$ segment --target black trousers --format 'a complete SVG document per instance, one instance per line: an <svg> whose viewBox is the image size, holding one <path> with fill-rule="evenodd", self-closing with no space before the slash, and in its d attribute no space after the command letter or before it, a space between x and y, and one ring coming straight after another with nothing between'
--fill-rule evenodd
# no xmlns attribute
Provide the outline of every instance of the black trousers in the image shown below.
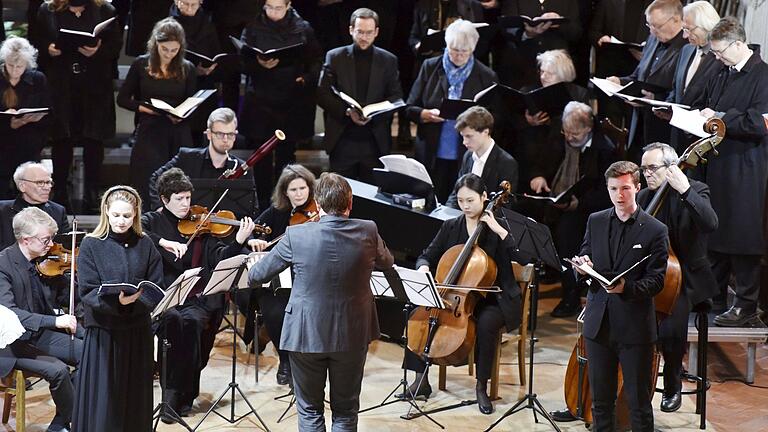
<svg viewBox="0 0 768 432"><path fill-rule="evenodd" d="M727 288L732 274L735 280L734 290L735 292L735 297L733 306L745 309L748 314L756 311L758 298L760 290L760 255L745 255L727 254L709 250L708 255L713 273L717 281L722 298L727 298Z"/></svg>
<svg viewBox="0 0 768 432"><path fill-rule="evenodd" d="M266 326L267 332L278 352L280 363L289 364L288 352L280 349L280 342L285 311L290 295L290 290L283 289L274 294L271 290L259 290L258 302L260 310L264 318L264 322Z"/></svg>
<svg viewBox="0 0 768 432"><path fill-rule="evenodd" d="M333 150L329 155L330 171L334 172L343 176L361 181L366 183L373 184L373 168L382 166L378 160L379 152L373 137L369 140L359 140L342 137L336 144Z"/></svg>
<svg viewBox="0 0 768 432"><path fill-rule="evenodd" d="M498 305L495 300L482 299L475 308L474 313L476 320L475 358L476 366L476 376L478 381L486 381L491 378L491 374L497 342L498 331L505 326L505 320L501 309ZM427 364L418 356L409 350L407 350L404 362L406 369L412 370L418 372L424 372Z"/></svg>
<svg viewBox="0 0 768 432"><path fill-rule="evenodd" d="M584 212L579 210L571 212L562 212L554 228L554 236L555 244L558 254L562 257L573 257L578 253L585 234L588 215ZM569 269L561 273L562 297L562 301L572 304L578 304L580 295L576 280L575 271Z"/></svg>
<svg viewBox="0 0 768 432"><path fill-rule="evenodd" d="M608 324L605 322L596 340L585 338L585 345L589 359L588 364L589 382L592 394L593 432L615 432L615 408L617 396L618 365L621 365L624 382L623 392L629 406L632 432L654 432L653 412L651 403L652 393L650 380L653 351L653 344L627 344L611 341L607 329Z"/></svg>
<svg viewBox="0 0 768 432"><path fill-rule="evenodd" d="M332 413L332 432L357 432L360 391L367 351L367 345L363 350L331 353L311 353L289 352L299 420L299 430L303 432L325 432L324 409L325 382L327 377L330 383L330 402Z"/></svg>
<svg viewBox="0 0 768 432"><path fill-rule="evenodd" d="M670 396L680 391L682 387L681 378L683 368L682 364L684 355L686 351L689 309L688 304L688 300L683 289L678 297L671 315L665 318L659 323L658 340L664 360L664 366L663 370L664 378L664 394Z"/></svg>
<svg viewBox="0 0 768 432"><path fill-rule="evenodd" d="M208 352L203 352L202 336L209 322L209 312L195 304L185 307L169 309L164 314L157 332L158 337L165 337L170 345L167 354L167 375L160 378L164 380L168 394L175 393L175 398L183 403L190 404L199 395L199 385L204 355L208 356ZM162 355L158 355L161 365L160 369L162 372ZM159 352L161 353L162 345L160 345Z"/></svg>
<svg viewBox="0 0 768 432"><path fill-rule="evenodd" d="M68 334L46 329L40 332L27 341L17 341L12 344L12 351L17 357L16 368L26 372L30 372L39 375L49 383L50 392L56 407L56 413L51 423L52 425L68 427L71 421L74 402L74 389L75 375L70 373L68 365L78 367L82 355L83 343L80 333L73 341Z"/></svg>

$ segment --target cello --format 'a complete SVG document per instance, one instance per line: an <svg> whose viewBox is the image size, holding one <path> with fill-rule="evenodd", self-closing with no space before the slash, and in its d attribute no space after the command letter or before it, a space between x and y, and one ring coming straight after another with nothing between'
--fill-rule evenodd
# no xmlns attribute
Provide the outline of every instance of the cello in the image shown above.
<svg viewBox="0 0 768 432"><path fill-rule="evenodd" d="M414 310L408 322L408 348L417 355L428 357L430 362L435 364L456 366L465 362L474 344L476 333L476 326L473 316L474 307L482 296L489 290L482 289L493 284L497 275L497 265L476 242L486 227L486 223L479 223L464 245L456 245L447 250L439 260L435 279L440 286L439 293L447 309L419 307ZM502 190L493 195L484 211L493 212L498 206L506 201L511 193L511 184L505 181L500 184Z"/></svg>
<svg viewBox="0 0 768 432"><path fill-rule="evenodd" d="M584 309L577 320L578 338L570 356L564 380L564 395L568 411L575 417L587 423L592 423L592 401L588 377L588 358L582 333ZM711 135L703 138L690 145L679 159L677 165L684 170L706 162L705 154L711 151L717 156L716 147L725 136L725 125L721 119L712 118L705 123L704 130ZM682 283L682 274L679 261L670 246L663 290L654 297L657 321L671 313L680 291ZM627 430L630 424L629 409L623 393L623 376L619 368L616 408L616 424L618 430ZM669 190L668 182L664 182L656 191L646 211L654 217L657 213ZM660 353L655 351L651 365L651 381L649 385L652 390L655 388L660 360Z"/></svg>

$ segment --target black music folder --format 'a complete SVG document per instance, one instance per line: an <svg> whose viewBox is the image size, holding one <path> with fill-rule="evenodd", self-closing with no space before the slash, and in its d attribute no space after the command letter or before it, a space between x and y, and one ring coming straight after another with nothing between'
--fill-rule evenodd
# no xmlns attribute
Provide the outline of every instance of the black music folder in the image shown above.
<svg viewBox="0 0 768 432"><path fill-rule="evenodd" d="M89 32L63 28L59 29L56 44L57 48L62 49L75 50L80 46L94 47L98 44L99 34L111 24L117 17L112 17L99 23Z"/></svg>
<svg viewBox="0 0 768 432"><path fill-rule="evenodd" d="M566 17L549 18L535 17L531 17L524 15L519 16L502 16L498 18L498 26L505 28L522 28L526 24L532 27L548 22L552 23L554 25L564 24L570 20Z"/></svg>
<svg viewBox="0 0 768 432"><path fill-rule="evenodd" d="M461 113L474 106L479 105L484 106L490 104L490 97L501 84L494 84L480 91L471 99L443 99L439 108L440 113L439 118L455 120Z"/></svg>
<svg viewBox="0 0 768 432"><path fill-rule="evenodd" d="M527 110L531 115L540 112L546 112L552 115L561 114L564 108L573 98L568 89L568 83L562 82L546 87L541 87L528 91L519 90L507 86L501 85L497 87L506 105L514 112L521 112Z"/></svg>
<svg viewBox="0 0 768 432"><path fill-rule="evenodd" d="M206 89L202 90L199 90L193 95L188 98L178 106L174 107L162 100L153 98L146 102L141 103L145 106L160 114L167 114L179 119L187 119L205 100L217 91L214 89Z"/></svg>
<svg viewBox="0 0 768 432"><path fill-rule="evenodd" d="M523 193L522 196L529 199L546 201L551 204L566 204L570 197L578 193L584 183L585 176L583 174L575 183L559 194L555 196L533 195Z"/></svg>
<svg viewBox="0 0 768 432"><path fill-rule="evenodd" d="M267 59L278 59L282 62L292 60L299 56L299 50L303 47L304 43L303 42L295 43L279 47L268 49L264 49L252 46L234 37L230 36L231 41L238 51L243 57L254 59L258 58Z"/></svg>
<svg viewBox="0 0 768 432"><path fill-rule="evenodd" d="M670 91L670 89L665 87L654 84L641 81L634 81L620 89L618 92L629 96L642 97L644 96L641 91L642 90L656 94L659 93L666 93Z"/></svg>
<svg viewBox="0 0 768 432"><path fill-rule="evenodd" d="M194 64L207 68L208 68L217 63L223 67L230 67L239 64L240 60L240 56L233 53L222 53L209 57L203 54L187 49L185 52L185 58Z"/></svg>

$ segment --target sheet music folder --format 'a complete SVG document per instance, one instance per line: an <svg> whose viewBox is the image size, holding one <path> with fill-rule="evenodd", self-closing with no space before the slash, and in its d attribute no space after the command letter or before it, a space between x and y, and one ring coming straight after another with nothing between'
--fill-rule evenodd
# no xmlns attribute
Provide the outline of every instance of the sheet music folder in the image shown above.
<svg viewBox="0 0 768 432"><path fill-rule="evenodd" d="M395 266L384 271L375 271L371 273L370 286L371 290L375 296L393 298L418 306L432 307L444 309L445 305L441 297L438 293L436 284L431 273L427 273L402 267Z"/></svg>
<svg viewBox="0 0 768 432"><path fill-rule="evenodd" d="M426 202L425 209L433 209L435 206L434 191L433 186L423 181L407 175L400 173L378 168L373 168L373 175L374 184L378 187L380 192L387 195L406 193L425 198Z"/></svg>

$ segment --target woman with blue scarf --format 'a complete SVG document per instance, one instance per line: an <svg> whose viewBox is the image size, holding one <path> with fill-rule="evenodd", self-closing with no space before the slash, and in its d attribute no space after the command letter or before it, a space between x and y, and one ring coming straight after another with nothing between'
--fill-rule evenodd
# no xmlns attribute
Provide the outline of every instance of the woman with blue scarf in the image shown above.
<svg viewBox="0 0 768 432"><path fill-rule="evenodd" d="M474 51L479 38L478 32L470 22L465 20L457 20L446 28L445 40L447 47L442 56L429 59L423 63L418 76L412 87L407 103L406 114L410 120L418 124L416 150L416 158L423 163L431 173L438 200L445 203L455 182L465 149L459 134L454 128L455 121L440 117L439 107L444 99L472 99L477 93L498 81L496 73L474 58Z"/></svg>

